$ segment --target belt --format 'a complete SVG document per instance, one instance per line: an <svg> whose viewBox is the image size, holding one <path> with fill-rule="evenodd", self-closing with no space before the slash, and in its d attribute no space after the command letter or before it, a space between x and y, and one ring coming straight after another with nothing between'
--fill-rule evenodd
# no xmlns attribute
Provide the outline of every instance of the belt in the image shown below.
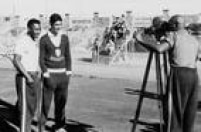
<svg viewBox="0 0 201 132"><path fill-rule="evenodd" d="M57 69L53 68L48 68L48 70L47 68L48 72L53 73L62 73L66 72L66 68L55 68Z"/></svg>

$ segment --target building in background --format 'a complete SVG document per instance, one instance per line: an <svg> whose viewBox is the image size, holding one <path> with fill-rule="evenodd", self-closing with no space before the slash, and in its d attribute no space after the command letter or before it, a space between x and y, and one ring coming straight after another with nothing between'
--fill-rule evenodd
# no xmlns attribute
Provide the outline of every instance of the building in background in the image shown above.
<svg viewBox="0 0 201 132"><path fill-rule="evenodd" d="M70 26L70 14L68 13L67 12L64 16L63 24L64 28L64 30L68 30Z"/></svg>
<svg viewBox="0 0 201 132"><path fill-rule="evenodd" d="M49 19L48 15L44 14L39 14L39 20L41 21L41 25L42 29L46 30L49 29Z"/></svg>
<svg viewBox="0 0 201 132"><path fill-rule="evenodd" d="M103 28L111 26L110 25L110 18L108 17L100 17L98 12L94 12L93 19L93 27L103 27Z"/></svg>
<svg viewBox="0 0 201 132"><path fill-rule="evenodd" d="M137 17L132 17L134 18L133 27L134 28L143 28L150 27L152 23L152 17L146 16L141 16Z"/></svg>
<svg viewBox="0 0 201 132"><path fill-rule="evenodd" d="M125 17L126 25L127 29L131 31L133 28L133 20L134 20L132 15L132 11L126 11L126 17L125 15L126 19Z"/></svg>

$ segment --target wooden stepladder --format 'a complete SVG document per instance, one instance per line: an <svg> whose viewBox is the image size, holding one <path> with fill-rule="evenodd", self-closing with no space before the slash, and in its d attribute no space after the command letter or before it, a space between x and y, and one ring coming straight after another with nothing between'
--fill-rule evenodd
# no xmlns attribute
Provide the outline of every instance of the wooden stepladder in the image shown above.
<svg viewBox="0 0 201 132"><path fill-rule="evenodd" d="M139 95L139 99L137 105L136 112L134 117L135 118L131 120L132 124L132 128L131 132L135 132L136 130L136 126L139 125L150 125L147 122L139 119L140 118L140 114L142 107L144 97L145 98L153 99L158 101L158 105L160 113L160 132L163 132L163 126L164 122L163 115L164 111L163 107L163 103L164 91L167 84L167 80L168 68L167 57L166 53L164 53L160 54L153 51L150 51L143 79L142 85L140 90L136 90L135 89L134 94ZM150 71L151 63L153 62L153 58L155 58L155 66L157 86L157 93L147 92L146 89L147 82ZM162 64L161 62L161 58L163 59ZM160 66L163 65L163 68Z"/></svg>

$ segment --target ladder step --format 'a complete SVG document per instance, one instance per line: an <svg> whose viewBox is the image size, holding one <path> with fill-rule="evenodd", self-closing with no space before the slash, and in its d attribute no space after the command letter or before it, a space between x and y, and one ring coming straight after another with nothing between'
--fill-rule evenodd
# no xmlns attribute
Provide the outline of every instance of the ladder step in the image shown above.
<svg viewBox="0 0 201 132"><path fill-rule="evenodd" d="M149 92L145 91L147 92L142 92L141 90L135 89L130 89L126 91L127 94L136 95L140 95L145 97L146 98L154 99L161 100L162 100L162 95L157 94L155 93Z"/></svg>
<svg viewBox="0 0 201 132"><path fill-rule="evenodd" d="M133 119L131 119L130 122L132 123L136 123L140 125L148 126L157 125L155 124L160 124L160 120L158 119L140 119L136 121ZM164 124L163 121L162 124Z"/></svg>

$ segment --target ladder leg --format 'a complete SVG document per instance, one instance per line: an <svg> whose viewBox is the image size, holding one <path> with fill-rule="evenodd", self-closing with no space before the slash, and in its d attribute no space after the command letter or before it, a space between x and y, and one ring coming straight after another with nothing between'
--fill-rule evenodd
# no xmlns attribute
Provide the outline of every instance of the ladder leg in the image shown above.
<svg viewBox="0 0 201 132"><path fill-rule="evenodd" d="M157 54L155 54L156 68L156 72L157 88L157 92L160 96L161 97L159 101L158 99L158 103L160 114L160 132L163 132L163 105L162 100L163 102L163 83L162 79L161 66L160 58L160 54L155 53Z"/></svg>
<svg viewBox="0 0 201 132"><path fill-rule="evenodd" d="M149 57L147 61L147 64L143 79L143 83L141 87L141 92L144 92L146 88L147 80L149 75L151 64L153 57L153 52L151 51L149 55ZM136 125L139 118L142 105L143 98L143 94L139 96L139 100L138 102L136 111L134 120L133 121L132 131L130 132L135 132L136 128Z"/></svg>
<svg viewBox="0 0 201 132"><path fill-rule="evenodd" d="M163 102L162 106L163 104L163 111L164 115L163 113L164 126L167 131L168 126L169 112L168 107L169 109L168 104L169 103L168 96L169 96L168 93L169 95L168 84L167 86L168 80L167 82L169 73L168 64L167 54L166 51L163 55L163 59L164 63L163 61L164 71L163 71L164 73L163 77L164 85L163 83L164 89L163 100L162 104Z"/></svg>
<svg viewBox="0 0 201 132"><path fill-rule="evenodd" d="M164 82L164 93L166 93L167 88L166 90L167 82L167 77L169 72L168 68L167 57L167 53L164 53L163 55L163 59L164 73L163 77L165 78L163 78Z"/></svg>
<svg viewBox="0 0 201 132"><path fill-rule="evenodd" d="M39 98L39 102L38 106L39 104L38 108L38 110L39 108L37 117L38 119L38 132L42 132L43 131L42 128L42 112L43 98L43 82L41 82L41 87L39 93L38 97L39 96L38 100Z"/></svg>

